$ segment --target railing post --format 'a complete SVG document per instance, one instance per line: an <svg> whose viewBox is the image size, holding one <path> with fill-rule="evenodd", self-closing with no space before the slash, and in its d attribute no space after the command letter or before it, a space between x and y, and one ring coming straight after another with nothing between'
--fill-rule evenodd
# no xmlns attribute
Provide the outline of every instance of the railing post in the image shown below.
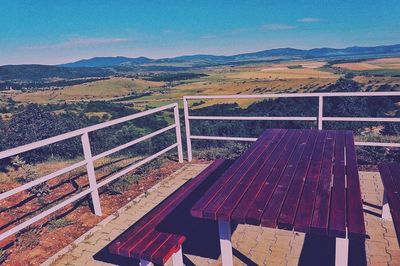
<svg viewBox="0 0 400 266"><path fill-rule="evenodd" d="M184 96L183 98L184 112L185 124L186 138L187 146L188 160L189 162L192 161L192 153L191 138L190 129L189 114L188 103L186 98Z"/></svg>
<svg viewBox="0 0 400 266"><path fill-rule="evenodd" d="M89 136L87 132L81 136L81 139L83 148L84 156L87 163L86 165L88 176L89 183L91 191L91 194L94 211L96 215L101 216L102 214L100 203L99 195L97 186L95 173L90 144Z"/></svg>
<svg viewBox="0 0 400 266"><path fill-rule="evenodd" d="M323 126L323 97L321 94L319 97L318 114L318 129L321 130L322 130Z"/></svg>
<svg viewBox="0 0 400 266"><path fill-rule="evenodd" d="M178 147L178 158L180 163L183 163L183 152L182 141L180 124L179 109L179 107L177 103L174 109L175 126L176 130L176 136Z"/></svg>

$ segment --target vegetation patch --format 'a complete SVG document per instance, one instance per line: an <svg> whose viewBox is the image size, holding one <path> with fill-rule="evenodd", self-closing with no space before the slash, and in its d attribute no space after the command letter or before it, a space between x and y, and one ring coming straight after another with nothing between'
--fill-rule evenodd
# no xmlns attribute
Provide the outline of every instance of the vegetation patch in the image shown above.
<svg viewBox="0 0 400 266"><path fill-rule="evenodd" d="M162 73L152 74L144 78L145 80L154 81L160 81L169 82L183 80L195 79L204 77L208 76L207 74L199 73L189 73L183 72L181 73Z"/></svg>
<svg viewBox="0 0 400 266"><path fill-rule="evenodd" d="M4 263L7 259L8 258L8 254L2 249L0 249L0 264Z"/></svg>
<svg viewBox="0 0 400 266"><path fill-rule="evenodd" d="M47 228L52 231L58 229L58 228L62 228L67 226L75 224L75 222L66 217L62 217L64 218L61 218L49 221L47 227Z"/></svg>

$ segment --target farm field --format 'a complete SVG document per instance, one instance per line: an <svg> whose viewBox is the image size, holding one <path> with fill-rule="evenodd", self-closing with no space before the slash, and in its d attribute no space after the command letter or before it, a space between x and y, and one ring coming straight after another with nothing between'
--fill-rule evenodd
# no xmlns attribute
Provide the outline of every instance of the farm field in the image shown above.
<svg viewBox="0 0 400 266"><path fill-rule="evenodd" d="M293 92L311 92L320 90L336 82L344 74L336 74L325 66L330 65L326 61L301 60L281 63L255 63L236 66L219 66L200 69L197 73L206 74L205 76L186 80L179 80L155 82L139 78L135 79L124 77L115 77L105 80L60 88L28 92L24 92L16 90L1 92L0 97L11 99L16 102L25 103L36 103L41 104L85 102L90 101L111 101L123 104L133 104L134 108L141 109L158 107L173 102L181 102L183 95L212 95L235 94L253 94ZM384 71L388 70L399 71L400 57L369 60L358 62L331 65L350 71ZM353 80L372 91L385 84L400 85L400 77L394 76L375 76L355 75ZM197 100L189 101L194 108L200 108L220 103L237 103L244 108L256 101L252 99L244 99L234 100L224 99L203 101ZM104 113L92 113L87 116L102 116L108 111L104 109ZM3 114L3 118L9 118L11 114Z"/></svg>
<svg viewBox="0 0 400 266"><path fill-rule="evenodd" d="M208 68L201 71L206 77L197 78L175 82L156 82L147 80L116 77L106 80L54 89L29 92L13 91L4 92L3 97L22 103L33 103L44 104L53 103L93 101L100 100L105 101L110 100L122 103L133 103L136 108L142 109L146 107L157 107L169 103L179 101L184 95L241 94L291 92L310 92L333 83L340 77L330 72L319 70L326 62L319 61L292 61L294 62L271 64L253 64L233 67L229 66ZM218 103L227 103L236 102L243 106L247 106L255 101L243 99L234 101L228 100L208 101L197 106L197 108L212 105ZM150 95L129 98L129 95L147 93ZM193 100L192 104L197 102Z"/></svg>
<svg viewBox="0 0 400 266"><path fill-rule="evenodd" d="M169 102L180 100L185 95L212 95L235 94L255 94L268 93L291 92L311 92L315 90L326 86L335 82L340 76L332 73L315 69L324 65L324 62L311 61L309 62L297 62L285 64L268 64L233 67L216 67L203 72L209 76L199 79L189 80L170 88L168 93L158 93L156 92L151 95L132 100L137 106L146 106L156 107ZM242 99L238 100L211 100L199 105L197 100L190 103L196 103L196 108L208 106L218 103L231 103L235 102L244 107L254 102L254 100ZM302 68L287 68L291 66L298 66L302 64Z"/></svg>
<svg viewBox="0 0 400 266"><path fill-rule="evenodd" d="M112 78L108 80L97 81L92 83L71 86L56 90L51 90L23 93L15 93L12 98L18 102L31 102L43 104L46 103L52 103L74 101L103 100L111 99L117 97L122 97L130 95L132 93L140 93L147 90L151 90L153 88L159 88L165 84L162 82L156 82L137 79L123 78Z"/></svg>
<svg viewBox="0 0 400 266"><path fill-rule="evenodd" d="M392 58L385 58L369 60L361 62L348 63L338 64L333 65L334 67L338 67L356 71L367 70L387 69L394 70L400 70L400 59L399 57L396 57Z"/></svg>

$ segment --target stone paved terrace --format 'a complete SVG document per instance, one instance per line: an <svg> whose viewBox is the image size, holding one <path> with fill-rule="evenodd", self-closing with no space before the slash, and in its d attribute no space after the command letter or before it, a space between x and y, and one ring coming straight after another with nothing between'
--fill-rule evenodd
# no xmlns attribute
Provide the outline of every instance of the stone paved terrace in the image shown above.
<svg viewBox="0 0 400 266"><path fill-rule="evenodd" d="M281 230L270 229L245 225L238 225L232 236L232 242L234 250L234 265L325 265L334 264L334 252L335 242L324 239L308 238L304 234ZM204 169L207 165L191 164L184 167L123 208L114 215L109 217L91 231L44 263L44 265L115 265L112 263L106 263L102 257L102 249L115 238L188 180ZM364 201L365 217L367 232L370 238L363 243L358 243L350 247L350 254L355 261L351 265L359 265L359 263L376 266L381 265L400 265L400 251L392 222L387 222L380 219L383 187L378 173L370 172L360 172L361 186ZM209 233L210 241L201 245L208 247L210 254L201 256L185 254L184 261L186 265L220 265L217 226L213 232L201 232L205 234ZM117 264L135 265L130 262L121 262ZM321 261L312 261L316 254ZM191 252L197 254L202 252Z"/></svg>

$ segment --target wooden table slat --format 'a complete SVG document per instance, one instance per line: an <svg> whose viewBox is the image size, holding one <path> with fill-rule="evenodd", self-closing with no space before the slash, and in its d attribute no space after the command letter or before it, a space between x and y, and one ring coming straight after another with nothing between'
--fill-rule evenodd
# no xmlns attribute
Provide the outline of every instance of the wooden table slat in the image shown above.
<svg viewBox="0 0 400 266"><path fill-rule="evenodd" d="M228 181L223 187L221 191L216 195L213 198L208 204L206 208L203 212L203 217L211 219L216 219L217 212L223 204L226 198L231 194L235 187L239 184L241 179L246 176L247 172L253 170L257 170L255 164L262 163L262 160L258 160L259 157L263 156L265 150L268 150L270 144L273 140L277 134L268 134L264 139L264 141L258 144L255 150L244 162L237 170L232 176L230 176Z"/></svg>
<svg viewBox="0 0 400 266"><path fill-rule="evenodd" d="M152 211L152 215L148 215L144 217L136 223L135 222L134 228L139 228L132 233L131 230L128 230L118 238L118 242L115 242L110 245L109 248L114 254L120 254L120 250L124 248L128 244L131 239L141 239L147 236L150 232L149 228L154 227L173 210L176 208L176 204L178 204L200 184L213 173L220 169L225 163L224 160L215 160L207 169L197 176L197 178L191 181L186 183L179 188L182 192L173 194L163 201L162 204L157 205Z"/></svg>
<svg viewBox="0 0 400 266"><path fill-rule="evenodd" d="M336 136L335 154L334 173L332 190L330 214L329 223L329 235L332 236L346 237L346 179L345 156L345 135L344 131L337 131Z"/></svg>
<svg viewBox="0 0 400 266"><path fill-rule="evenodd" d="M290 158L303 131L301 130L293 130L289 132L293 134L282 149L279 159L273 168L270 174L267 178L249 210L248 211L246 217L246 222L250 224L259 225L261 221L261 217L263 213L265 206L267 205L278 182L280 177L284 170L287 162Z"/></svg>
<svg viewBox="0 0 400 266"><path fill-rule="evenodd" d="M279 134L275 135L271 141L264 141L263 144L266 148L259 158L263 158L262 159L254 161L253 165L249 169L244 175L243 171L239 171L235 174L241 176L240 181L231 180L236 184L232 191L223 203L217 212L217 216L221 219L230 220L233 211L238 203L246 193L249 187L264 165L268 160L284 136L287 131L283 131Z"/></svg>
<svg viewBox="0 0 400 266"><path fill-rule="evenodd" d="M354 139L352 131L346 131L346 162L347 184L347 218L348 236L349 238L356 237L364 237L366 233L364 221L363 206L361 194L360 184L358 171L356 154L354 144Z"/></svg>
<svg viewBox="0 0 400 266"><path fill-rule="evenodd" d="M285 169L281 176L277 185L266 207L264 208L263 213L261 220L261 225L268 227L276 227L278 218L286 195L292 181L297 170L303 154L308 143L314 141L310 139L311 131L303 131L303 132L293 153L287 164Z"/></svg>
<svg viewBox="0 0 400 266"><path fill-rule="evenodd" d="M278 220L278 227L291 230L294 225L294 220L297 212L300 199L303 189L304 184L309 170L312 163L312 156L317 143L320 144L319 141L324 140L324 134L320 133L319 135L317 130L311 131L311 133L303 154L301 158L298 166L294 175L292 183L287 193L286 199L283 202L281 211ZM319 156L322 157L322 155Z"/></svg>
<svg viewBox="0 0 400 266"><path fill-rule="evenodd" d="M311 231L310 229L317 190L319 180L322 169L323 159L325 159L325 162L330 159L329 154L329 150L327 146L329 147L329 142L327 142L328 135L328 131L324 131L319 132L317 143L311 159L311 163L304 185L303 192L301 196L300 201L296 215L294 226L294 230L307 233Z"/></svg>
<svg viewBox="0 0 400 266"><path fill-rule="evenodd" d="M269 160L265 163L247 190L247 192L242 198L238 205L236 207L231 216L231 218L238 222L245 223L246 221L246 215L250 207L259 194L262 186L269 176L274 168L275 164L279 161L280 156L282 155L284 146L294 134L294 132L289 132L279 141L279 149L275 149L271 155Z"/></svg>
<svg viewBox="0 0 400 266"><path fill-rule="evenodd" d="M200 218L204 218L203 215L203 211L207 208L208 204L212 201L214 197L221 193L221 191L229 181L231 176L241 167L248 157L252 155L257 149L258 145L263 142L266 137L272 134L277 134L283 130L277 129L269 129L264 132L251 147L245 151L245 153L236 160L227 170L221 177L196 203L191 210L191 214L196 217Z"/></svg>
<svg viewBox="0 0 400 266"><path fill-rule="evenodd" d="M141 251L146 249L161 233L155 230L153 230L148 234L144 235L142 239L141 237L140 240L136 239L131 239L125 243L125 245L119 250L119 254L128 257L132 257L132 254L136 254L141 253Z"/></svg>
<svg viewBox="0 0 400 266"><path fill-rule="evenodd" d="M365 237L365 230L362 201L353 132L343 130L321 130L299 129L277 130L269 129L225 172L219 181L215 183L195 205L191 211L193 216L206 219L229 221L304 232L313 234L336 237ZM395 186L400 186L400 178L390 181ZM400 203L400 197L396 195Z"/></svg>
<svg viewBox="0 0 400 266"><path fill-rule="evenodd" d="M182 241L182 236L176 235L172 235L169 239L169 241L165 242L165 244L152 255L152 260L150 261L153 261L158 264L165 264L166 262L166 258L169 258L172 254L177 252L182 244L184 240L184 238ZM174 243L178 243L178 245L176 244Z"/></svg>
<svg viewBox="0 0 400 266"><path fill-rule="evenodd" d="M174 235L171 234L160 234L146 249L142 250L142 252L140 257L145 260L150 261L152 260L152 257L157 251L159 249Z"/></svg>
<svg viewBox="0 0 400 266"><path fill-rule="evenodd" d="M382 163L378 165L382 180L385 188L394 188L392 189L386 189L386 196L389 204L390 212L395 228L398 241L400 242L400 212L398 211L400 208L400 198L395 182L400 179L399 171L398 173L397 163Z"/></svg>
<svg viewBox="0 0 400 266"><path fill-rule="evenodd" d="M329 213L331 190L331 185L333 169L333 160L335 140L335 131L329 131L325 149L325 154L322 166L321 174L318 185L315 200L312 219L310 227L310 231L317 234L328 235Z"/></svg>

